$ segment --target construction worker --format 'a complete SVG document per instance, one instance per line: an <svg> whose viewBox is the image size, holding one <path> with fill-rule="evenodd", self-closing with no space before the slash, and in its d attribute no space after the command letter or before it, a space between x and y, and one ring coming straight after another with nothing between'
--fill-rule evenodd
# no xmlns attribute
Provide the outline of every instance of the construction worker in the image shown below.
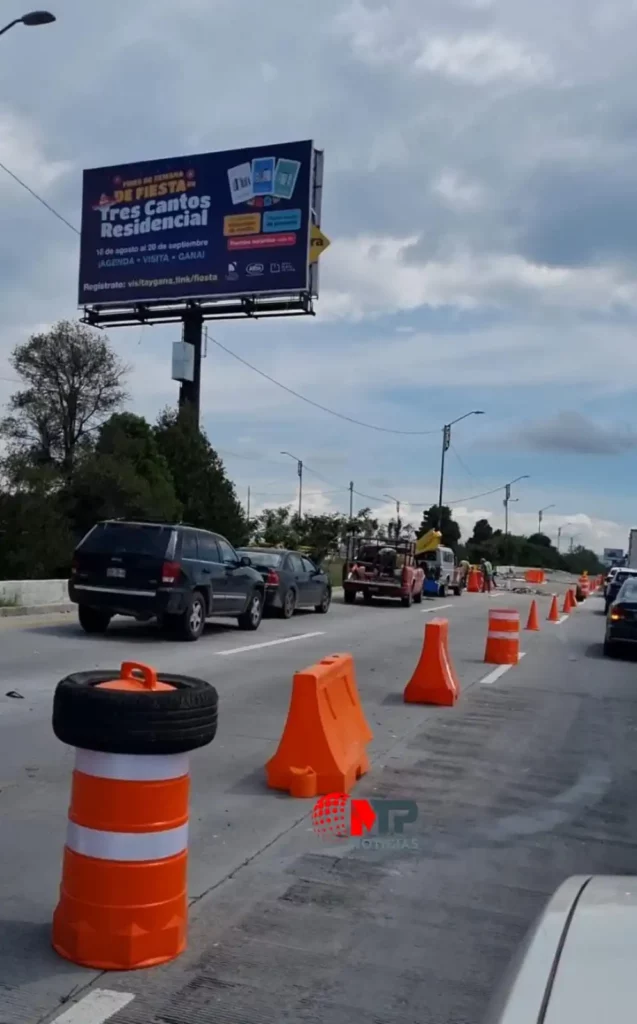
<svg viewBox="0 0 637 1024"><path fill-rule="evenodd" d="M490 593L492 588L493 572L492 564L488 560L483 558L480 562L482 574L482 591L485 592Z"/></svg>

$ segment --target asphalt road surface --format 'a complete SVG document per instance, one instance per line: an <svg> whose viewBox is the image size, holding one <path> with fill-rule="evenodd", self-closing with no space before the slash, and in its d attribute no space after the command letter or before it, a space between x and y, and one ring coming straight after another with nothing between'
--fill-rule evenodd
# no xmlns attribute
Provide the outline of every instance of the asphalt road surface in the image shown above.
<svg viewBox="0 0 637 1024"><path fill-rule="evenodd" d="M602 659L603 601L595 596L559 625L547 624L548 598L540 599L541 632L523 634L524 660L497 679L483 661L488 607L518 607L526 618L530 597L466 595L412 607L334 604L329 615L298 614L292 622L265 621L258 633L239 632L234 625L214 624L196 645L163 640L151 626L116 625L105 638L86 637L70 615L0 621L0 1024L248 1024L416 1024L479 1023L495 984L531 921L563 878L576 873L634 873L637 856L636 746L637 685L634 661ZM118 666L126 658L209 679L220 692L220 722L217 740L192 758L189 949L173 964L145 971L102 974L73 966L57 957L49 945L51 915L57 899L73 755L50 732L51 698L56 681L70 671ZM294 671L340 650L353 652L362 702L375 735L371 748L372 771L359 782L353 795L416 800L419 819L408 827L413 849L363 849L314 836L309 819L312 803L265 789L262 769L282 733ZM451 653L461 682L462 697L454 708L404 706L401 694L420 653L424 622L432 613L449 617Z"/></svg>

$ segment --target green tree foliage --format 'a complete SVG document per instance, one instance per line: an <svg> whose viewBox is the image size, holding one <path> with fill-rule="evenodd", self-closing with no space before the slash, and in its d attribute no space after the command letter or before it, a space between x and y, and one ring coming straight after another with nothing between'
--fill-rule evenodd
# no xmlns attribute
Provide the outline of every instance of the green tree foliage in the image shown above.
<svg viewBox="0 0 637 1024"><path fill-rule="evenodd" d="M487 519L480 519L475 523L471 539L471 543L476 544L484 544L492 539L494 531Z"/></svg>
<svg viewBox="0 0 637 1024"><path fill-rule="evenodd" d="M190 408L186 407L180 411L168 409L161 414L155 429L155 436L159 451L163 456L172 476L176 496L183 509L183 520L194 526L218 531L236 545L245 544L248 538L248 525L245 515L236 495L233 483L228 478L222 461L211 445L205 433L198 428Z"/></svg>
<svg viewBox="0 0 637 1024"><path fill-rule="evenodd" d="M9 414L0 423L0 437L8 444L10 459L5 468L14 475L25 462L35 465L54 465L69 476L79 453L89 447L101 423L124 403L126 398L125 383L127 368L113 352L107 337L83 324L61 321L48 332L31 336L27 341L15 347L10 358L12 368L24 385L9 398Z"/></svg>
<svg viewBox="0 0 637 1024"><path fill-rule="evenodd" d="M130 413L116 413L101 427L94 451L86 454L77 463L69 489L69 505L72 522L77 534L84 534L97 520L127 516L170 520L181 518L182 507L176 496L174 482L167 461L161 453L153 429L144 418Z"/></svg>
<svg viewBox="0 0 637 1024"><path fill-rule="evenodd" d="M460 526L453 520L451 509L447 506L443 506L439 511L438 505L433 505L424 512L420 526L416 535L420 537L432 529L440 529L442 536L442 546L450 547L455 551L458 547L461 536ZM441 522L439 527L439 513L441 513Z"/></svg>
<svg viewBox="0 0 637 1024"><path fill-rule="evenodd" d="M49 466L35 469L23 469L20 486L0 492L0 579L63 578L67 575L74 543L71 525L66 512L65 495L60 485L59 474Z"/></svg>

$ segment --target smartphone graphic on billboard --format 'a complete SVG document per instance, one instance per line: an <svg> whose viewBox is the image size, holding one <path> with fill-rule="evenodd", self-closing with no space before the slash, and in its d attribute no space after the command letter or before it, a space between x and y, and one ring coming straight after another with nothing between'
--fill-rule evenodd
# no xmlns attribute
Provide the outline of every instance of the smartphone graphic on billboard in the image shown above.
<svg viewBox="0 0 637 1024"><path fill-rule="evenodd" d="M273 195L274 185L275 157L259 157L252 160L252 182L253 192L255 196Z"/></svg>
<svg viewBox="0 0 637 1024"><path fill-rule="evenodd" d="M299 161L284 158L280 158L277 162L274 178L274 195L279 198L288 200L292 197L301 165Z"/></svg>
<svg viewBox="0 0 637 1024"><path fill-rule="evenodd" d="M251 163L247 162L231 168L227 171L231 196L233 205L244 203L254 197L253 186L252 167Z"/></svg>

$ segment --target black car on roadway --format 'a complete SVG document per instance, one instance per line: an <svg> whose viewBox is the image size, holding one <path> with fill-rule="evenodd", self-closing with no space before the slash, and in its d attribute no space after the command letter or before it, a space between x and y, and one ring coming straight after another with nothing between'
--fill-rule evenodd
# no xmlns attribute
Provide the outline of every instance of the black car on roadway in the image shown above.
<svg viewBox="0 0 637 1024"><path fill-rule="evenodd" d="M275 609L284 620L291 618L297 608L312 607L318 612L325 614L329 609L332 595L330 579L326 572L316 566L312 560L300 552L276 548L258 547L239 548L239 554L250 559L252 566L260 572L265 585L265 609Z"/></svg>
<svg viewBox="0 0 637 1024"><path fill-rule="evenodd" d="M628 576L622 584L607 612L606 629L604 644L604 654L608 656L615 654L620 645L637 644L637 576Z"/></svg>
<svg viewBox="0 0 637 1024"><path fill-rule="evenodd" d="M77 604L80 624L87 633L105 633L113 615L131 616L144 622L156 617L164 631L186 640L195 641L203 634L206 619L212 616L235 617L241 629L255 630L260 626L264 606L265 588L262 573L251 567L249 558L241 556L222 535L183 524L136 520L108 520L96 524L75 549L68 588L70 600Z"/></svg>
<svg viewBox="0 0 637 1024"><path fill-rule="evenodd" d="M605 597L605 611L607 615L611 606L616 599L624 583L630 579L637 579L637 569L624 568L619 569L607 586Z"/></svg>

